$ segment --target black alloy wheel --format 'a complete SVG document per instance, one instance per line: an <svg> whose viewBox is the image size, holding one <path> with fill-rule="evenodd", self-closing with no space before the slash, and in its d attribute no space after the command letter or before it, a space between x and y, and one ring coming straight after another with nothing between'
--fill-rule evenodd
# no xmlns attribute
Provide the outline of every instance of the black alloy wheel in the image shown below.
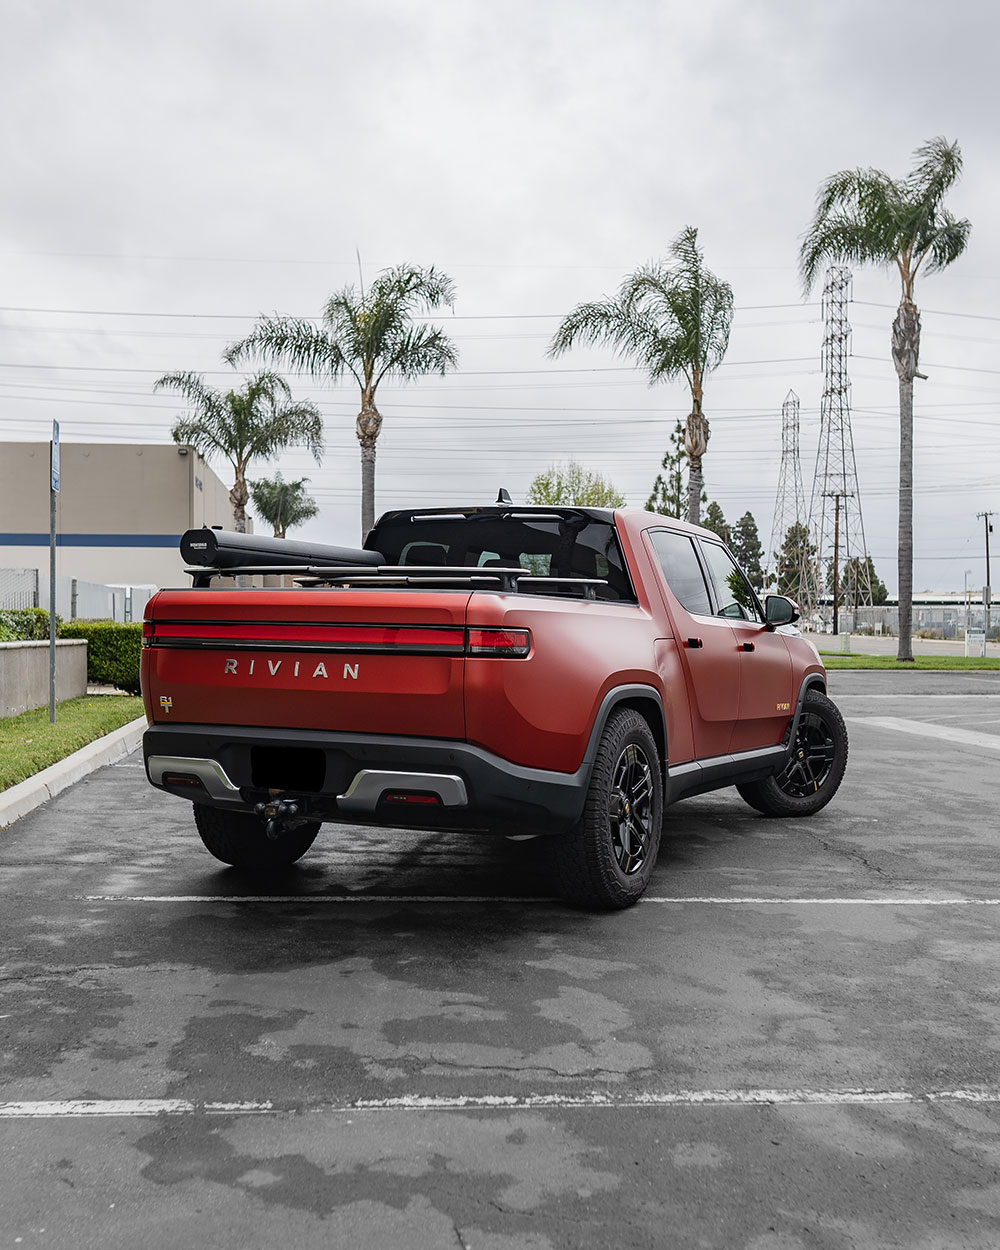
<svg viewBox="0 0 1000 1250"><path fill-rule="evenodd" d="M736 785L738 792L750 806L768 816L812 816L826 805L838 790L845 772L848 756L847 730L842 715L834 703L822 691L811 689L807 692L785 767L779 774L765 779Z"/></svg>
<svg viewBox="0 0 1000 1250"><path fill-rule="evenodd" d="M836 745L829 720L810 710L801 716L786 769L776 778L777 787L790 797L805 798L815 794L830 776L836 756Z"/></svg>
<svg viewBox="0 0 1000 1250"><path fill-rule="evenodd" d="M609 806L613 851L619 868L624 875L631 876L642 868L653 840L653 787L651 766L640 745L631 742L625 747L615 766Z"/></svg>

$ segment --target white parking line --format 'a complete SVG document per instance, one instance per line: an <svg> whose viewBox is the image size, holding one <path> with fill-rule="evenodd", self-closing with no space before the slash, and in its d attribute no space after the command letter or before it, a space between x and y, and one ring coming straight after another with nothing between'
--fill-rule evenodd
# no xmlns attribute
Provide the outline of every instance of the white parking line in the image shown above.
<svg viewBox="0 0 1000 1250"><path fill-rule="evenodd" d="M1000 751L1000 735L985 734L926 722L917 722L898 718L884 717L850 717L848 723L863 725L922 736L970 747L985 748L989 750Z"/></svg>
<svg viewBox="0 0 1000 1250"><path fill-rule="evenodd" d="M410 1112L550 1110L783 1106L870 1106L942 1103L1000 1104L1000 1088L983 1086L933 1090L885 1089L719 1089L664 1091L592 1091L560 1094L417 1096L346 1101L288 1102L256 1101L202 1102L179 1099L79 1099L0 1102L0 1119L89 1118L134 1118L201 1115L211 1116L305 1114L338 1114L381 1111Z"/></svg>
<svg viewBox="0 0 1000 1250"><path fill-rule="evenodd" d="M264 904L304 904L325 906L368 904L459 905L482 904L549 905L560 900L546 897L504 896L348 895L303 894L299 895L150 895L146 896L112 895L71 896L69 901L99 903L195 904L201 903ZM638 901L642 904L686 905L847 906L928 907L1000 906L1000 898L949 897L937 898L903 896L855 897L679 896L645 896Z"/></svg>

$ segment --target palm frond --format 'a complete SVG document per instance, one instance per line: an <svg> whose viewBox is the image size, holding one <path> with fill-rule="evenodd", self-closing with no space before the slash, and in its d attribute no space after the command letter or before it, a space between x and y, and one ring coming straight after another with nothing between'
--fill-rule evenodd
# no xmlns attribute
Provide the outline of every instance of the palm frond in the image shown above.
<svg viewBox="0 0 1000 1250"><path fill-rule="evenodd" d="M317 463L321 460L324 444L323 424L321 414L314 404L306 401L278 407L274 406L253 409L248 423L246 445L247 458L270 458L287 447L304 446L310 451Z"/></svg>
<svg viewBox="0 0 1000 1250"><path fill-rule="evenodd" d="M945 209L939 216L938 228L925 251L927 258L927 272L931 273L943 270L961 255L966 249L971 232L971 223L966 219L957 220Z"/></svg>
<svg viewBox="0 0 1000 1250"><path fill-rule="evenodd" d="M374 379L375 386L386 376L394 376L403 381L409 381L430 373L443 375L457 364L458 354L454 342L436 327L427 325L411 325L394 337L394 341L386 346L380 358L381 366Z"/></svg>
<svg viewBox="0 0 1000 1250"><path fill-rule="evenodd" d="M905 181L911 198L923 202L929 206L940 204L947 191L958 181L962 171L962 155L957 141L951 144L941 135L928 140L913 152L917 162Z"/></svg>
<svg viewBox="0 0 1000 1250"><path fill-rule="evenodd" d="M579 305L564 318L549 347L548 356L556 357L578 343L607 345L633 360L647 372L650 382L682 376L693 386L696 378L720 364L727 350L734 305L732 288L705 267L695 228L687 225L670 245L671 261L649 262L624 278L616 297Z"/></svg>
<svg viewBox="0 0 1000 1250"><path fill-rule="evenodd" d="M860 212L845 211L816 218L804 236L799 255L799 263L804 289L807 293L813 286L821 268L830 263L865 264L887 267L892 264L899 250L899 237L896 218L888 214L866 219Z"/></svg>
<svg viewBox="0 0 1000 1250"><path fill-rule="evenodd" d="M350 366L338 342L309 320L275 316L262 319L247 337L227 347L223 357L230 365L249 359L261 359L285 366L299 372L336 379Z"/></svg>
<svg viewBox="0 0 1000 1250"><path fill-rule="evenodd" d="M578 305L561 322L547 350L549 358L556 358L578 344L605 345L632 354L639 348L642 337L641 329L620 300L607 298Z"/></svg>

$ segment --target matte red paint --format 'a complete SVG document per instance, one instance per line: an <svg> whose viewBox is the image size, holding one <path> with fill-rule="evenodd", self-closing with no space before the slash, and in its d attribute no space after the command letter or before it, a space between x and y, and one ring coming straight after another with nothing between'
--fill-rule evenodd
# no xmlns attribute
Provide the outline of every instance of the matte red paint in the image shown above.
<svg viewBox="0 0 1000 1250"><path fill-rule="evenodd" d="M803 677L824 671L809 643L748 622L687 613L671 592L643 533L663 525L695 534L702 532L681 522L623 509L614 516L638 603L618 603L496 592L330 588L160 591L146 607L153 634L140 660L147 716L151 721L312 729L467 741L516 764L568 773L579 768L603 697L618 686L643 685L657 692L664 706L670 764L782 742ZM467 635L501 651L497 655L463 654ZM456 648L456 654L406 654L406 648L439 645ZM268 650L268 642L287 647L309 643L309 650ZM511 654L527 634L528 655ZM681 645L690 636L703 640L697 650ZM376 646L375 652L344 650L352 646ZM171 698L169 713L160 707L160 696Z"/></svg>

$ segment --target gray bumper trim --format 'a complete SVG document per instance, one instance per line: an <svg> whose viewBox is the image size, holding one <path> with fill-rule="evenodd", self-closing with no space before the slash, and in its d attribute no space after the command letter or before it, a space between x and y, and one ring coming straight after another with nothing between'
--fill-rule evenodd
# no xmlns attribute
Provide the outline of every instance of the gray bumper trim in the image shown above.
<svg viewBox="0 0 1000 1250"><path fill-rule="evenodd" d="M154 784L162 786L164 773L173 773L193 775L199 778L206 792L216 801L242 804L238 787L233 784L220 763L214 759L153 755L148 758L147 765L149 780Z"/></svg>
<svg viewBox="0 0 1000 1250"><path fill-rule="evenodd" d="M381 796L387 790L397 790L406 792L425 791L437 794L445 807L468 807L468 798L465 784L461 777L448 774L371 770L363 769L358 772L344 794L337 796L338 807L342 810L352 812L374 812Z"/></svg>

